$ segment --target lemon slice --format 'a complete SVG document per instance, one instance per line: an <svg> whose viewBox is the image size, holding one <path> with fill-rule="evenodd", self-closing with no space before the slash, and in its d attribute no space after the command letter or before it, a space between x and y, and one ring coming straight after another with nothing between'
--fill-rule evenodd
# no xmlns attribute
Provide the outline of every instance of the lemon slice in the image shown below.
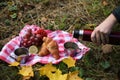
<svg viewBox="0 0 120 80"><path fill-rule="evenodd" d="M33 45L29 47L29 53L34 54L35 54L39 51L38 50L37 46Z"/></svg>

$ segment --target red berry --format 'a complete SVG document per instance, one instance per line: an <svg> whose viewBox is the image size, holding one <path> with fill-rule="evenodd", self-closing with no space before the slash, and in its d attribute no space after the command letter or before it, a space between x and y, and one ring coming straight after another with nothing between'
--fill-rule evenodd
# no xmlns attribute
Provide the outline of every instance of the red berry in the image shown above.
<svg viewBox="0 0 120 80"><path fill-rule="evenodd" d="M31 29L29 29L25 32L27 33L23 36L22 42L21 40L21 45L25 47L28 47L32 45L41 46L43 42L43 40L42 42L43 37L47 37L47 34L44 29L40 29L35 31L35 34L34 32L33 34Z"/></svg>
<svg viewBox="0 0 120 80"><path fill-rule="evenodd" d="M31 35L28 33L24 33L26 34L22 37L25 38L29 38Z"/></svg>
<svg viewBox="0 0 120 80"><path fill-rule="evenodd" d="M30 41L26 38L24 38L23 41L24 43L28 43L26 42Z"/></svg>
<svg viewBox="0 0 120 80"><path fill-rule="evenodd" d="M42 36L40 34L36 34L36 38L41 39L42 39Z"/></svg>
<svg viewBox="0 0 120 80"><path fill-rule="evenodd" d="M40 29L36 31L36 34L39 34L43 37L47 37L47 34L44 29Z"/></svg>
<svg viewBox="0 0 120 80"><path fill-rule="evenodd" d="M34 36L31 36L30 39L31 42L34 42L35 41Z"/></svg>
<svg viewBox="0 0 120 80"><path fill-rule="evenodd" d="M31 40L30 42L29 40L27 43L28 46L31 46L32 44Z"/></svg>
<svg viewBox="0 0 120 80"><path fill-rule="evenodd" d="M35 45L35 42L32 42L32 45Z"/></svg>

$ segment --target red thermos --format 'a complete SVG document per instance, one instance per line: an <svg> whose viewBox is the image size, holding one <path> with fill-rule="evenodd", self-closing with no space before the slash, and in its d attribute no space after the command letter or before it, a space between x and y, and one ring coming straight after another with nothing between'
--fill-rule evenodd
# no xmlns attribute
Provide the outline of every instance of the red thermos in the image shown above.
<svg viewBox="0 0 120 80"><path fill-rule="evenodd" d="M73 37L76 38L80 38L85 41L91 41L91 34L93 30L85 29L83 30L74 30L73 33ZM111 32L111 34L109 36L109 43L107 44L120 45L120 32Z"/></svg>

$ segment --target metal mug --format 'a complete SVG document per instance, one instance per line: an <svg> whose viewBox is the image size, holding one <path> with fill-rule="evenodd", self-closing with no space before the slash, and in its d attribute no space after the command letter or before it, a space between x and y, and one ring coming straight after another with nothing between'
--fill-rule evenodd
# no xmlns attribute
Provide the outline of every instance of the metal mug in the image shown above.
<svg viewBox="0 0 120 80"><path fill-rule="evenodd" d="M69 55L74 57L75 56L79 53L81 52L81 50L75 42L72 42L68 41L70 42L65 42L64 45L65 50L68 54Z"/></svg>

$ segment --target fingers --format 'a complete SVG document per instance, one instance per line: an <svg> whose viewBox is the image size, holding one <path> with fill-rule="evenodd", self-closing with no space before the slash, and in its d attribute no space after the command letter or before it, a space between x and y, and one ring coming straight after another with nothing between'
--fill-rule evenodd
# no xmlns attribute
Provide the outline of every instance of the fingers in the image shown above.
<svg viewBox="0 0 120 80"><path fill-rule="evenodd" d="M91 35L91 41L99 45L102 44L107 44L109 42L109 38L108 34L102 33L104 32L97 31L93 31Z"/></svg>
<svg viewBox="0 0 120 80"><path fill-rule="evenodd" d="M98 31L96 34L96 38L95 36L96 40L96 42L99 46L101 43L101 33Z"/></svg>
<svg viewBox="0 0 120 80"><path fill-rule="evenodd" d="M100 33L100 37L101 43L105 44L106 43L105 36L103 33Z"/></svg>
<svg viewBox="0 0 120 80"><path fill-rule="evenodd" d="M91 41L95 43L96 43L96 34L94 30L91 35Z"/></svg>
<svg viewBox="0 0 120 80"><path fill-rule="evenodd" d="M102 33L101 31L100 35L101 43L103 44L107 44L109 42L109 38L108 34Z"/></svg>
<svg viewBox="0 0 120 80"><path fill-rule="evenodd" d="M109 35L107 34L105 34L105 38L106 42L105 41L106 44L109 43Z"/></svg>
<svg viewBox="0 0 120 80"><path fill-rule="evenodd" d="M95 43L100 44L101 43L100 36L100 32L95 30L95 31L92 32L91 37L91 41Z"/></svg>

